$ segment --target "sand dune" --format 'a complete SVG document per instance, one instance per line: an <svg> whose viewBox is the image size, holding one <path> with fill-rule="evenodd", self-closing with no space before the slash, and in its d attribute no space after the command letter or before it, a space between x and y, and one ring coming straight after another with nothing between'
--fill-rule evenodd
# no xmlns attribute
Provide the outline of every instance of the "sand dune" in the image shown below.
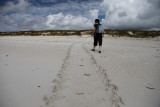
<svg viewBox="0 0 160 107"><path fill-rule="evenodd" d="M90 51L93 42L93 38L88 36L78 37L73 36L65 37L49 37L39 36L35 37L25 36L20 37L0 37L0 103L0 107L107 107L159 107L160 105L159 101L160 97L160 87L159 83L160 79L160 42L153 40L145 40L139 39L139 40L128 38L114 38L104 37L102 53L94 52Z"/></svg>

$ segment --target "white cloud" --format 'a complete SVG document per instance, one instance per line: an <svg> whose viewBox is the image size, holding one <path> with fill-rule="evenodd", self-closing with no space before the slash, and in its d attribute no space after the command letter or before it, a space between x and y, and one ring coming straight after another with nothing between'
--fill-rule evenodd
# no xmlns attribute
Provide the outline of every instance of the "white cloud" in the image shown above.
<svg viewBox="0 0 160 107"><path fill-rule="evenodd" d="M15 20L8 16L3 16L5 17L0 17L0 22L4 24L5 26L5 24L10 25L10 26L16 22Z"/></svg>
<svg viewBox="0 0 160 107"><path fill-rule="evenodd" d="M19 12L24 10L31 4L24 0L18 0L18 3L17 4L13 2L9 1L11 2L6 2L8 3L4 6L3 7L2 9L1 7L0 13L4 13L15 12Z"/></svg>
<svg viewBox="0 0 160 107"><path fill-rule="evenodd" d="M49 15L44 17L40 16L34 16L31 14L27 14L17 13L9 15L7 15L4 17L0 17L0 25L1 31L5 30L6 31L14 31L15 29L18 30L78 30L89 29L93 29L93 22L89 19L80 15L76 16L75 16L71 14L66 14L66 15L61 12L60 13L54 14ZM16 21L17 19L17 23Z"/></svg>
<svg viewBox="0 0 160 107"><path fill-rule="evenodd" d="M91 21L94 22L94 20L98 18L98 16L99 10L97 9L92 9L94 10L89 10L89 19L93 20Z"/></svg>
<svg viewBox="0 0 160 107"><path fill-rule="evenodd" d="M85 29L91 29L93 25L91 21L88 19L79 15L80 16L74 16L70 14L64 15L61 11L61 13L50 15L47 16L46 25L49 29L63 29L67 30L74 29L72 30Z"/></svg>
<svg viewBox="0 0 160 107"><path fill-rule="evenodd" d="M120 0L122 1L116 0L104 0L101 6L106 7L106 12L105 19L102 20L102 21L106 28L117 29L150 29L155 27L160 29L160 23L159 18L160 20L160 15L159 6L158 8L156 7L152 4L146 0ZM154 1L157 1L159 0L153 0L153 1L152 3L156 3Z"/></svg>

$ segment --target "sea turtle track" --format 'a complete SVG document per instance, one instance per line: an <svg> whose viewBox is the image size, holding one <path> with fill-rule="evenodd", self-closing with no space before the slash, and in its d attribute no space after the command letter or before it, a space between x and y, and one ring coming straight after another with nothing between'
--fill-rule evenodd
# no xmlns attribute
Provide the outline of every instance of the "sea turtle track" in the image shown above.
<svg viewBox="0 0 160 107"><path fill-rule="evenodd" d="M114 107L120 107L121 104L124 104L121 97L116 93L118 91L118 87L116 85L112 84L110 80L108 79L106 71L103 67L99 65L94 57L88 50L85 46L86 41L84 42L78 42L71 44L67 52L66 56L60 69L57 75L57 78L52 81L53 83L52 91L50 95L46 95L43 97L44 103L45 101L45 106L50 107L61 107L65 105L65 107L80 107L84 106L89 107L97 107L95 106L103 107L107 106ZM103 103L99 105L96 105L96 101L98 103ZM96 94L98 94L96 99L95 97L95 93ZM83 103L83 105L79 105L79 103ZM91 99L92 100L87 100L87 99Z"/></svg>
<svg viewBox="0 0 160 107"><path fill-rule="evenodd" d="M52 107L51 104L56 100L58 95L57 96L57 91L61 89L62 86L61 86L63 75L63 73L67 65L68 61L70 57L70 53L72 46L76 44L77 43L74 43L70 45L67 51L67 53L64 60L63 61L63 62L57 75L57 78L52 81L53 84L51 94L49 95L44 95L43 100L45 102L45 106L49 106L50 107L51 106Z"/></svg>

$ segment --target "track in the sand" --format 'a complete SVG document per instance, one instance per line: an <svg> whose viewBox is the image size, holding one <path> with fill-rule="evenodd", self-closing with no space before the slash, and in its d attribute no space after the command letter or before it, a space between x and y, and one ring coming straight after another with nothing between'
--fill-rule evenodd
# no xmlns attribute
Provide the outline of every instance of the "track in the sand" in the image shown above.
<svg viewBox="0 0 160 107"><path fill-rule="evenodd" d="M89 51L89 49L86 49L84 44L87 42L81 42L79 43L73 43L69 48L65 59L58 74L57 75L57 79L53 80L53 87L52 91L50 95L45 95L43 98L46 107L107 107L120 107L121 104L124 104L120 96L117 95L116 91L118 91L118 87L112 84L111 83L109 79L107 77L106 70L101 67L97 62L93 56Z"/></svg>

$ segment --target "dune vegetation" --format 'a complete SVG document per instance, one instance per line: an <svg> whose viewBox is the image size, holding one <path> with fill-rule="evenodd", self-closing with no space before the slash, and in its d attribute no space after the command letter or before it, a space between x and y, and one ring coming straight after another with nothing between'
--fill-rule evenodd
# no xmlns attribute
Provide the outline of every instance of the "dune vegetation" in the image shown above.
<svg viewBox="0 0 160 107"><path fill-rule="evenodd" d="M92 37L93 33L93 30L44 30L42 31L25 31L9 32L0 32L0 36L71 36L76 35L80 36L85 35L91 35ZM104 33L110 35L114 37L119 37L124 36L138 38L153 38L159 36L160 36L160 31L150 31L134 30L105 30Z"/></svg>

